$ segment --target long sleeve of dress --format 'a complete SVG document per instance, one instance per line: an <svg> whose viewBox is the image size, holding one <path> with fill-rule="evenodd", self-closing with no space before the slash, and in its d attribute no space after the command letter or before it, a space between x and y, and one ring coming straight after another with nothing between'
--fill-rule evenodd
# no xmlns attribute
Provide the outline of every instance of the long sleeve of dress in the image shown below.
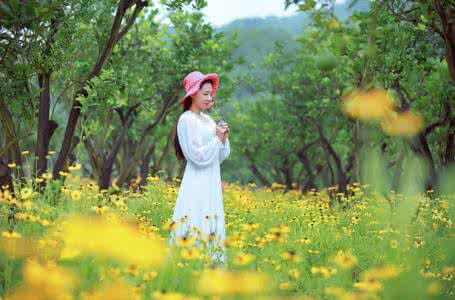
<svg viewBox="0 0 455 300"><path fill-rule="evenodd" d="M223 145L221 141L217 135L210 139L208 143L203 144L201 135L197 131L198 128L193 119L189 118L180 118L178 122L177 129L178 139L184 155L186 159L201 167L210 165L215 159L219 159L219 155L220 149Z"/></svg>
<svg viewBox="0 0 455 300"><path fill-rule="evenodd" d="M230 145L229 138L227 137L223 146L221 147L220 152L220 158L219 156L220 165L230 154Z"/></svg>

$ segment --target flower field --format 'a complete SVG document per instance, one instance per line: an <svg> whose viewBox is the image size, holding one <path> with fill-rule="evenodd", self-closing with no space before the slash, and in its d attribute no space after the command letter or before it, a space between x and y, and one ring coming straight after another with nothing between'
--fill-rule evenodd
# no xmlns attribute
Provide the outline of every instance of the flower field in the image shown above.
<svg viewBox="0 0 455 300"><path fill-rule="evenodd" d="M270 188L257 188L253 183L246 187L227 183L223 190L227 237L225 242L228 259L227 266L219 265L210 259L203 244L195 245L196 236L178 240L178 247L170 249L167 245L168 233L177 225L170 221L178 190L178 179L169 184L158 177L148 177L145 190L99 192L95 185L72 174L64 187L50 181L45 194L38 194L27 188L18 191L15 197L5 191L0 198L2 219L1 232L0 284L2 299L448 299L454 297L455 247L455 231L453 225L453 197L434 196L432 191L412 196L406 196L391 192L386 195L374 194L367 185L355 184L348 186L347 194L338 193L335 187L318 192L313 191L303 194L296 190L284 191L283 186L275 184Z"/></svg>

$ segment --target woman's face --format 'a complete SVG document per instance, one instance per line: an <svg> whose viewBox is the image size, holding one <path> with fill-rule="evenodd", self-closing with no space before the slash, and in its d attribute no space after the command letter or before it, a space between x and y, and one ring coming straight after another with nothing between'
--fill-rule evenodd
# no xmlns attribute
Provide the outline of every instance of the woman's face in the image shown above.
<svg viewBox="0 0 455 300"><path fill-rule="evenodd" d="M200 90L194 95L192 97L193 101L192 105L196 106L199 110L205 110L209 109L212 105L214 100L213 97L213 89L212 84L211 82L207 82L202 85Z"/></svg>

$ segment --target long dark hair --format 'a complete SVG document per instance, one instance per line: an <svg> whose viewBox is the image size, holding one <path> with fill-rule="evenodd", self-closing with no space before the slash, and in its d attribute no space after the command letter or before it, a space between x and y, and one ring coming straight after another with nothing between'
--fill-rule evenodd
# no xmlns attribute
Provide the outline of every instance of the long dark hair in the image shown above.
<svg viewBox="0 0 455 300"><path fill-rule="evenodd" d="M178 160L184 160L185 158L178 139L177 129L177 125L175 126L174 135L174 140L175 152ZM182 113L190 109L193 100L191 96L187 96L189 97L186 97L183 105L183 111ZM200 89L206 82L210 82L213 87L213 83L212 80L208 79L200 83ZM178 119L177 117L177 123L178 121L179 117Z"/></svg>

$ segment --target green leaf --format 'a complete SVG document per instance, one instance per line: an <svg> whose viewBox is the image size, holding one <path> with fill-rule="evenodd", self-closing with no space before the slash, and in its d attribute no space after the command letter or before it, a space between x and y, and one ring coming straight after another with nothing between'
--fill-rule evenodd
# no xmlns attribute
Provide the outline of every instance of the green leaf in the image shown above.
<svg viewBox="0 0 455 300"><path fill-rule="evenodd" d="M316 4L315 0L305 0L305 4L303 4L299 5L299 10L303 11L307 11L312 9L314 8Z"/></svg>

